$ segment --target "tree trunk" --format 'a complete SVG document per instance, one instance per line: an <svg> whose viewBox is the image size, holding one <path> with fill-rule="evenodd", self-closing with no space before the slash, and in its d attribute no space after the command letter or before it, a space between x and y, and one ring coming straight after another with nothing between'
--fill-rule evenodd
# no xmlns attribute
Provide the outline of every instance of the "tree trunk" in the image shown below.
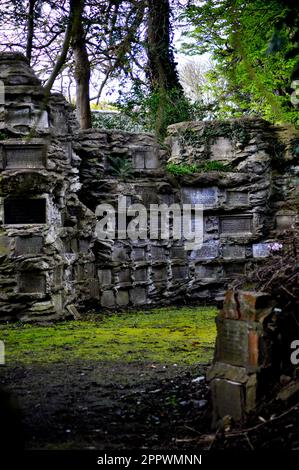
<svg viewBox="0 0 299 470"><path fill-rule="evenodd" d="M147 23L148 33L148 69L149 77L152 89L162 88L168 90L175 88L182 89L179 80L173 52L171 47L170 34L171 36L170 19L170 9L169 0L148 0L148 19Z"/></svg>
<svg viewBox="0 0 299 470"><path fill-rule="evenodd" d="M34 22L35 8L36 0L30 0L29 3L29 7L27 25L27 31L26 52L26 56L30 64L31 61L32 53L33 42L34 32Z"/></svg>
<svg viewBox="0 0 299 470"><path fill-rule="evenodd" d="M85 36L82 19L84 4L84 0L73 0L74 9L75 15L74 19L71 43L71 47L73 51L75 65L74 72L74 76L76 83L76 111L80 126L83 129L91 128L91 121L90 98L89 94L90 72L90 65L85 40Z"/></svg>

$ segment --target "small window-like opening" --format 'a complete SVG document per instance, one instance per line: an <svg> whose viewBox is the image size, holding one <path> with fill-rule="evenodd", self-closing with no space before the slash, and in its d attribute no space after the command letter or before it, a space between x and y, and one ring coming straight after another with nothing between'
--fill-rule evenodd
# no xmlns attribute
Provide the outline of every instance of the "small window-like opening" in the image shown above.
<svg viewBox="0 0 299 470"><path fill-rule="evenodd" d="M46 223L46 199L6 199L4 202L4 224L42 224Z"/></svg>

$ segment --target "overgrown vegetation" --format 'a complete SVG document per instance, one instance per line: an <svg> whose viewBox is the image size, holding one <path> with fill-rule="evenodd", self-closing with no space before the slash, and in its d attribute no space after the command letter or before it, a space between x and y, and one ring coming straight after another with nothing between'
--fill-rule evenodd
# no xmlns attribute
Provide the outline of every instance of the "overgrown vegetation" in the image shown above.
<svg viewBox="0 0 299 470"><path fill-rule="evenodd" d="M218 161L208 161L201 164L179 164L171 163L167 164L166 168L168 172L177 175L187 175L197 173L213 171L230 171L231 167Z"/></svg>
<svg viewBox="0 0 299 470"><path fill-rule="evenodd" d="M130 362L135 361L148 361L165 364L183 364L206 363L212 360L216 332L215 323L216 308L211 307L202 307L200 308L171 308L157 309L149 313L141 312L107 316L92 316L88 320L64 322L49 326L41 326L25 324L16 324L0 326L0 339L5 341L7 365L14 365L18 363L26 363L67 362L79 359L83 360L116 361Z"/></svg>

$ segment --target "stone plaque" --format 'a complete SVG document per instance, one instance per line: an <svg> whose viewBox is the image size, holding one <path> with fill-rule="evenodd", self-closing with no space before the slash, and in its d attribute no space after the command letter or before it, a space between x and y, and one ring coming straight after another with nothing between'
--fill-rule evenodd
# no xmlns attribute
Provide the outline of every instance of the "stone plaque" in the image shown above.
<svg viewBox="0 0 299 470"><path fill-rule="evenodd" d="M4 224L42 224L46 223L46 199L4 199Z"/></svg>
<svg viewBox="0 0 299 470"><path fill-rule="evenodd" d="M240 275L243 275L245 270L245 265L243 264L237 263L233 263L225 266L225 275L228 277L236 277Z"/></svg>
<svg viewBox="0 0 299 470"><path fill-rule="evenodd" d="M140 305L145 303L146 301L146 289L142 287L136 287L130 291L130 295L131 301L134 305Z"/></svg>
<svg viewBox="0 0 299 470"><path fill-rule="evenodd" d="M215 379L210 384L212 395L214 419L216 421L220 418L227 416L231 416L235 421L240 421L243 417L243 412L245 399L244 394L244 387L239 383L231 380L219 379Z"/></svg>
<svg viewBox="0 0 299 470"><path fill-rule="evenodd" d="M132 252L132 256L135 261L141 261L145 260L146 256L146 253L144 248L134 248Z"/></svg>
<svg viewBox="0 0 299 470"><path fill-rule="evenodd" d="M235 245L225 245L224 247L223 245L222 251L223 257L227 259L232 259L245 258L245 246Z"/></svg>
<svg viewBox="0 0 299 470"><path fill-rule="evenodd" d="M128 291L124 290L119 290L116 294L116 302L118 306L123 307L127 306L129 303L129 295Z"/></svg>
<svg viewBox="0 0 299 470"><path fill-rule="evenodd" d="M220 230L222 234L228 233L228 234L251 233L252 231L252 216L245 216L239 215L241 216L224 216L220 218Z"/></svg>
<svg viewBox="0 0 299 470"><path fill-rule="evenodd" d="M257 243L259 244L254 244L252 245L253 255L254 258L261 258L268 257L270 253L270 244L264 243Z"/></svg>
<svg viewBox="0 0 299 470"><path fill-rule="evenodd" d="M112 255L112 260L115 261L121 262L128 261L129 258L128 253L128 252L125 247L114 247Z"/></svg>
<svg viewBox="0 0 299 470"><path fill-rule="evenodd" d="M46 149L44 145L30 144L24 144L20 143L22 144L8 145L5 146L5 169L23 169L46 168Z"/></svg>
<svg viewBox="0 0 299 470"><path fill-rule="evenodd" d="M226 319L222 321L218 320L217 331L216 354L216 360L238 366L246 366L248 361L248 327L247 322Z"/></svg>
<svg viewBox="0 0 299 470"><path fill-rule="evenodd" d="M17 237L16 240L16 244L15 253L17 256L21 255L34 254L40 254L42 250L43 244L43 238L39 236L26 236L24 237Z"/></svg>
<svg viewBox="0 0 299 470"><path fill-rule="evenodd" d="M153 149L152 151L145 152L145 168L148 169L155 169L159 168L159 160L157 152Z"/></svg>
<svg viewBox="0 0 299 470"><path fill-rule="evenodd" d="M131 281L130 273L130 269L124 269L118 272L118 278L120 283L127 283Z"/></svg>
<svg viewBox="0 0 299 470"><path fill-rule="evenodd" d="M186 256L186 252L187 253L183 246L179 246L177 247L172 247L170 250L170 254L171 258L175 258L185 260Z"/></svg>
<svg viewBox="0 0 299 470"><path fill-rule="evenodd" d="M216 188L210 187L204 188L186 187L182 189L183 204L184 203L189 204L193 204L214 205L216 202Z"/></svg>
<svg viewBox="0 0 299 470"><path fill-rule="evenodd" d="M147 270L144 268L139 268L141 269L136 269L134 273L135 281L140 281L142 282L147 280Z"/></svg>
<svg viewBox="0 0 299 470"><path fill-rule="evenodd" d="M228 205L236 206L241 205L247 205L248 203L248 192L234 191L227 191L227 196L226 201Z"/></svg>
<svg viewBox="0 0 299 470"><path fill-rule="evenodd" d="M152 270L153 278L154 282L162 282L167 280L167 268L165 267L154 267Z"/></svg>
<svg viewBox="0 0 299 470"><path fill-rule="evenodd" d="M38 293L39 294L44 294L46 290L46 281L44 276L43 275L31 272L28 272L30 271L19 274L18 283L18 293L34 294Z"/></svg>
<svg viewBox="0 0 299 470"><path fill-rule="evenodd" d="M152 247L151 245L151 253L152 259L153 261L164 260L166 259L165 250L163 247L153 245Z"/></svg>
<svg viewBox="0 0 299 470"><path fill-rule="evenodd" d="M115 303L115 299L114 294L112 290L106 290L108 291L104 291L101 297L101 306L105 307L106 308L110 308L114 307Z"/></svg>
<svg viewBox="0 0 299 470"><path fill-rule="evenodd" d="M213 259L217 257L218 257L219 251L219 245L215 243L211 242L209 243L203 244L201 248L197 250L193 250L190 254L190 260L206 260Z"/></svg>
<svg viewBox="0 0 299 470"><path fill-rule="evenodd" d="M174 280L184 279L187 278L188 274L188 267L186 266L182 266L178 265L176 266L172 266L172 275Z"/></svg>
<svg viewBox="0 0 299 470"><path fill-rule="evenodd" d="M221 273L220 274L220 270L219 266L201 265L197 265L195 268L195 276L198 278L208 278L215 279L219 277Z"/></svg>
<svg viewBox="0 0 299 470"><path fill-rule="evenodd" d="M109 269L105 269L101 270L98 270L98 277L100 285L104 286L107 285L111 285L112 281L112 271Z"/></svg>
<svg viewBox="0 0 299 470"><path fill-rule="evenodd" d="M231 160L234 155L234 153L232 143L230 139L223 137L219 137L215 142L215 143L210 146L211 158L211 160L227 161Z"/></svg>
<svg viewBox="0 0 299 470"><path fill-rule="evenodd" d="M30 126L31 124L31 112L30 107L26 106L26 107L13 108L9 108L7 111L7 120L10 125L12 124L12 125L16 126L21 125Z"/></svg>
<svg viewBox="0 0 299 470"><path fill-rule="evenodd" d="M139 150L141 151L136 151L136 152L133 157L133 165L135 169L144 169L145 167L145 162L146 152Z"/></svg>

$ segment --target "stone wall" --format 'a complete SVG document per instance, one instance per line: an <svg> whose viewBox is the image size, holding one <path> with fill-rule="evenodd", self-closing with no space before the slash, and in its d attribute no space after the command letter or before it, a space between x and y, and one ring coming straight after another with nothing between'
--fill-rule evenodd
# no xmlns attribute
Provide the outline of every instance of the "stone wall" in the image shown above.
<svg viewBox="0 0 299 470"><path fill-rule="evenodd" d="M116 240L96 240L95 247L96 267L100 284L100 306L111 308L126 308L130 306L147 306L170 303L221 300L229 283L256 263L261 263L270 253L270 247L279 232L289 228L298 223L298 165L296 161L298 149L298 137L289 130L272 126L261 120L241 119L228 122L184 123L170 126L168 141L170 152L160 151L152 135L93 130L81 132L74 146L82 161L80 170L82 184L81 199L91 210L96 212L97 205L104 202L117 206L118 195L126 195L128 204L142 203L149 209L151 204L204 204L204 244L199 250L184 250L184 240L140 240L135 242ZM175 176L166 171L166 161L177 163L199 164L209 161L221 162L226 166L225 171L204 171L185 176ZM133 169L131 176L124 178L115 177L109 163L111 158L131 162Z"/></svg>
<svg viewBox="0 0 299 470"><path fill-rule="evenodd" d="M0 309L2 321L13 319L21 321L60 318L68 314L68 310L72 311L72 304L86 301L97 293L97 285L94 274L94 256L91 249L95 222L94 214L83 205L76 194L80 187L78 166L80 162L72 148L72 141L78 127L70 107L61 95L52 95L48 100L39 81L34 75L23 55L4 53L0 57L0 76L5 88L5 98L0 110L0 259Z"/></svg>
<svg viewBox="0 0 299 470"><path fill-rule="evenodd" d="M83 312L92 302L97 309L141 307L165 304L221 300L229 283L252 265L263 261L270 254L270 243L274 241L278 231L283 231L298 223L298 137L290 129L272 126L261 120L244 119L225 122L191 122L170 126L168 139L162 151L152 135L93 129L80 132L71 108L60 94L47 96L22 55L5 53L0 56L0 77L5 87L5 101L0 107L0 316L1 320L19 319L23 321L44 320L77 315L76 307ZM138 240L103 239L96 235L95 229L99 215L98 205L106 203L117 208L118 196L127 196L127 205L142 203L148 209L151 204L204 204L204 244L199 250L185 250L185 240L162 240L158 229L155 237ZM202 171L186 176L176 176L166 171L167 161L177 163L221 162L227 171Z"/></svg>

